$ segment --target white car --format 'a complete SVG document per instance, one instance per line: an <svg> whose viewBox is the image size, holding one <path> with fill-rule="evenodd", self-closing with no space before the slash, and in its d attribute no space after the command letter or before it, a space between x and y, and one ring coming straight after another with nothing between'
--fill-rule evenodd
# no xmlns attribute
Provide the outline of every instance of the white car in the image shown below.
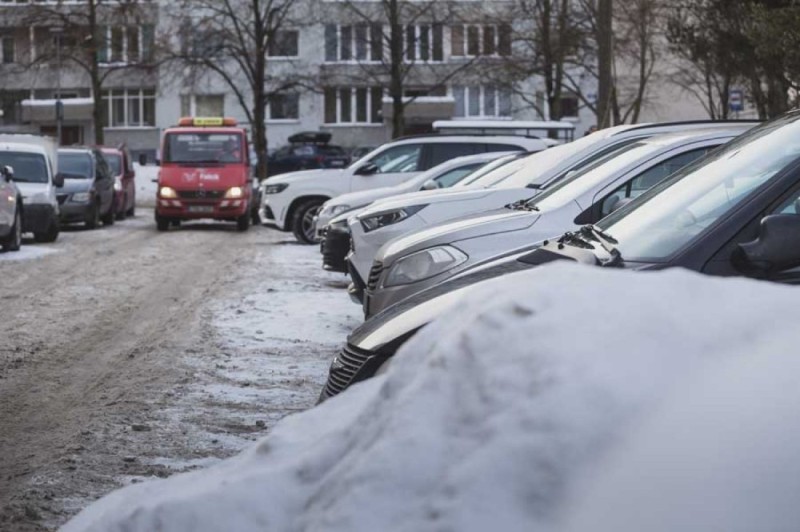
<svg viewBox="0 0 800 532"><path fill-rule="evenodd" d="M730 128L731 122L694 121L685 123L626 125L604 129L570 143L528 156L498 171L503 172L514 168L515 173L488 189L467 185L458 191L422 192L393 199L376 202L348 222L352 235L354 251L349 256L349 272L354 273L352 281L358 286L365 287L374 256L380 247L393 238L451 220L501 208L511 203L528 199L565 177L627 144L656 135L699 129Z"/></svg>
<svg viewBox="0 0 800 532"><path fill-rule="evenodd" d="M437 190L454 186L467 176L492 161L509 154L509 152L488 152L481 154L457 157L440 164L398 185L365 190L343 194L326 202L322 207L316 218L316 228L318 236L322 236L323 230L333 219L345 213L349 213L367 206L377 200L398 196L402 194L423 190Z"/></svg>
<svg viewBox="0 0 800 532"><path fill-rule="evenodd" d="M281 230L292 231L297 239L305 244L317 240L314 217L326 201L349 192L396 185L414 177L420 172L427 170L455 157L495 151L525 151L534 152L547 149L547 145L542 139L513 136L430 135L405 138L385 144L353 163L347 169L326 169L287 173L267 179L262 185L262 205L259 213L264 224L274 226Z"/></svg>
<svg viewBox="0 0 800 532"><path fill-rule="evenodd" d="M56 144L49 138L24 134L0 134L0 167L7 166L13 170L13 180L23 199L22 224L21 231L25 233L33 233L36 242L54 242L59 234L59 205L56 194L56 187L63 182L57 172Z"/></svg>

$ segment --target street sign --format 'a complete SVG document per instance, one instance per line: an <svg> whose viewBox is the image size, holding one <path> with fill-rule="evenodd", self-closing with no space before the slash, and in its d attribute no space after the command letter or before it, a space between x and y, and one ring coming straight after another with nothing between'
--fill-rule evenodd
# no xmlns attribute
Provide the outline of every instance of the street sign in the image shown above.
<svg viewBox="0 0 800 532"><path fill-rule="evenodd" d="M735 112L740 112L744 110L744 95L743 90L739 89L730 89L729 94L729 107L730 111Z"/></svg>

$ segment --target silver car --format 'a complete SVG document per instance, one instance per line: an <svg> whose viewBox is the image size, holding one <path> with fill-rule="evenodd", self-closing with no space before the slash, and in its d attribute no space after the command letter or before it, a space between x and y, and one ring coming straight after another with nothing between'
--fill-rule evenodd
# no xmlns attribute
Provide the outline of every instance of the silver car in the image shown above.
<svg viewBox="0 0 800 532"><path fill-rule="evenodd" d="M20 249L22 241L22 196L13 181L14 175L14 170L11 166L5 165L0 168L0 245L3 251L16 251Z"/></svg>

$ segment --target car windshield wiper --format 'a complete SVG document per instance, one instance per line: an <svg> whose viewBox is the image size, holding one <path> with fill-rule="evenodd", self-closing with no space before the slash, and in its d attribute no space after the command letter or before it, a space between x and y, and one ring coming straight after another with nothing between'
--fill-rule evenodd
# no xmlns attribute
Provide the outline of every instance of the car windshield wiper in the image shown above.
<svg viewBox="0 0 800 532"><path fill-rule="evenodd" d="M609 256L609 260L601 261L601 265L607 267L618 267L622 265L623 261L621 254L615 246L618 242L617 240L592 224L582 226L579 233L587 238L597 241Z"/></svg>
<svg viewBox="0 0 800 532"><path fill-rule="evenodd" d="M534 205L535 204L530 203L531 199L523 199L512 203L505 206L507 208L512 210L529 211L539 211L540 209Z"/></svg>
<svg viewBox="0 0 800 532"><path fill-rule="evenodd" d="M563 249L565 245L570 245L584 249L595 249L595 247L583 236L579 233L567 231L557 241L558 245L558 249ZM546 240L545 245L548 243Z"/></svg>

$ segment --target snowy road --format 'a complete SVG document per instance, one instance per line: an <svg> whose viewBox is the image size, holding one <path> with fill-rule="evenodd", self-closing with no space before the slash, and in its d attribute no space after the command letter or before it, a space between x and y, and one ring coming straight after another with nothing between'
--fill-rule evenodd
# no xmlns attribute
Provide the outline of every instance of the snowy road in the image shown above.
<svg viewBox="0 0 800 532"><path fill-rule="evenodd" d="M331 356L358 321L359 309L345 296L343 277L322 272L317 249L294 244L289 236L257 226L244 234L236 233L231 225L212 224L194 225L166 234L156 233L151 214L143 210L138 217L99 231L66 231L54 246L26 246L21 253L0 255L0 335L0 531L48 530L56 527L92 500L121 485L147 478L165 476L229 456L264 434L283 416L312 406L323 384Z"/></svg>

